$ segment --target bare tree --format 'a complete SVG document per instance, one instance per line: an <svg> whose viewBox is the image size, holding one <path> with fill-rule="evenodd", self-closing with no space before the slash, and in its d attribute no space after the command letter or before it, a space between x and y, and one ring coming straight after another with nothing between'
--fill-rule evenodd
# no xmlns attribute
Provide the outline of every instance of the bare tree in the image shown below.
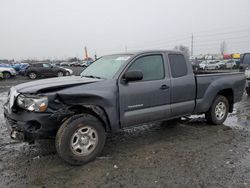
<svg viewBox="0 0 250 188"><path fill-rule="evenodd" d="M184 52L189 58L189 48L186 46L182 45L178 45L174 47L174 50L178 50Z"/></svg>
<svg viewBox="0 0 250 188"><path fill-rule="evenodd" d="M226 43L224 40L220 45L220 51L223 56L226 51L226 46L227 48Z"/></svg>

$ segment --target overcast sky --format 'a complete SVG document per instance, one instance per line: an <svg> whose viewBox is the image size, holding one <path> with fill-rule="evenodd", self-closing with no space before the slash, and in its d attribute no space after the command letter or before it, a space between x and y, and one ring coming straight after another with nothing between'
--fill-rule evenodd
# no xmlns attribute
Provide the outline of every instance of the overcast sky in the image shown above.
<svg viewBox="0 0 250 188"><path fill-rule="evenodd" d="M82 58L84 54L84 46L88 47L89 53L92 57L96 51L98 56L111 53L146 49L171 49L176 45L182 44L191 47L191 34L194 33L194 54L219 52L220 44L224 39L227 44L227 52L250 52L250 0L157 0L0 0L0 59L7 58L13 58L17 59L28 58L36 58L40 59L49 58L65 58L75 56Z"/></svg>

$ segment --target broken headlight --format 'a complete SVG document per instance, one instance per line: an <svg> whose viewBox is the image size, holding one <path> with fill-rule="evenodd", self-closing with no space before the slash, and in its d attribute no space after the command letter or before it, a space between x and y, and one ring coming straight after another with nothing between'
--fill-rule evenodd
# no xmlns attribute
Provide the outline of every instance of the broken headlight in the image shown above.
<svg viewBox="0 0 250 188"><path fill-rule="evenodd" d="M20 107L29 111L42 112L46 111L46 110L48 106L48 98L45 96L36 96L28 95L30 96L22 95L22 94L17 97L17 105Z"/></svg>

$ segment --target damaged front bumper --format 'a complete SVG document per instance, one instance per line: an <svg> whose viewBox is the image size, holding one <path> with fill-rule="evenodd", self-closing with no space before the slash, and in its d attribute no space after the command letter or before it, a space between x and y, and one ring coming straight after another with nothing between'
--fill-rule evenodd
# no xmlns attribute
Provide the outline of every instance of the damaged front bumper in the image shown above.
<svg viewBox="0 0 250 188"><path fill-rule="evenodd" d="M57 121L58 120L53 117L53 113L44 113L28 112L24 110L19 111L17 112L13 112L9 110L8 111L8 106L6 103L4 106L4 116L6 123L7 128L9 129L10 135L12 139L26 141L30 141L38 139L43 139L54 138L59 127Z"/></svg>

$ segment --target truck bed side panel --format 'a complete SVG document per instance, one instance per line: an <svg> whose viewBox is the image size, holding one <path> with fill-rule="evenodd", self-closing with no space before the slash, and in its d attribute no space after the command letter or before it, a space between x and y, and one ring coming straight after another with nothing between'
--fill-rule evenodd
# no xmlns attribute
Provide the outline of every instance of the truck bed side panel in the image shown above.
<svg viewBox="0 0 250 188"><path fill-rule="evenodd" d="M197 95L195 113L203 113L208 111L211 105L217 94L221 91L225 89L231 89L233 92L233 97L234 103L239 101L241 100L244 89L245 83L245 78L244 74L240 73L225 73L223 74L212 74L196 75L197 91Z"/></svg>

